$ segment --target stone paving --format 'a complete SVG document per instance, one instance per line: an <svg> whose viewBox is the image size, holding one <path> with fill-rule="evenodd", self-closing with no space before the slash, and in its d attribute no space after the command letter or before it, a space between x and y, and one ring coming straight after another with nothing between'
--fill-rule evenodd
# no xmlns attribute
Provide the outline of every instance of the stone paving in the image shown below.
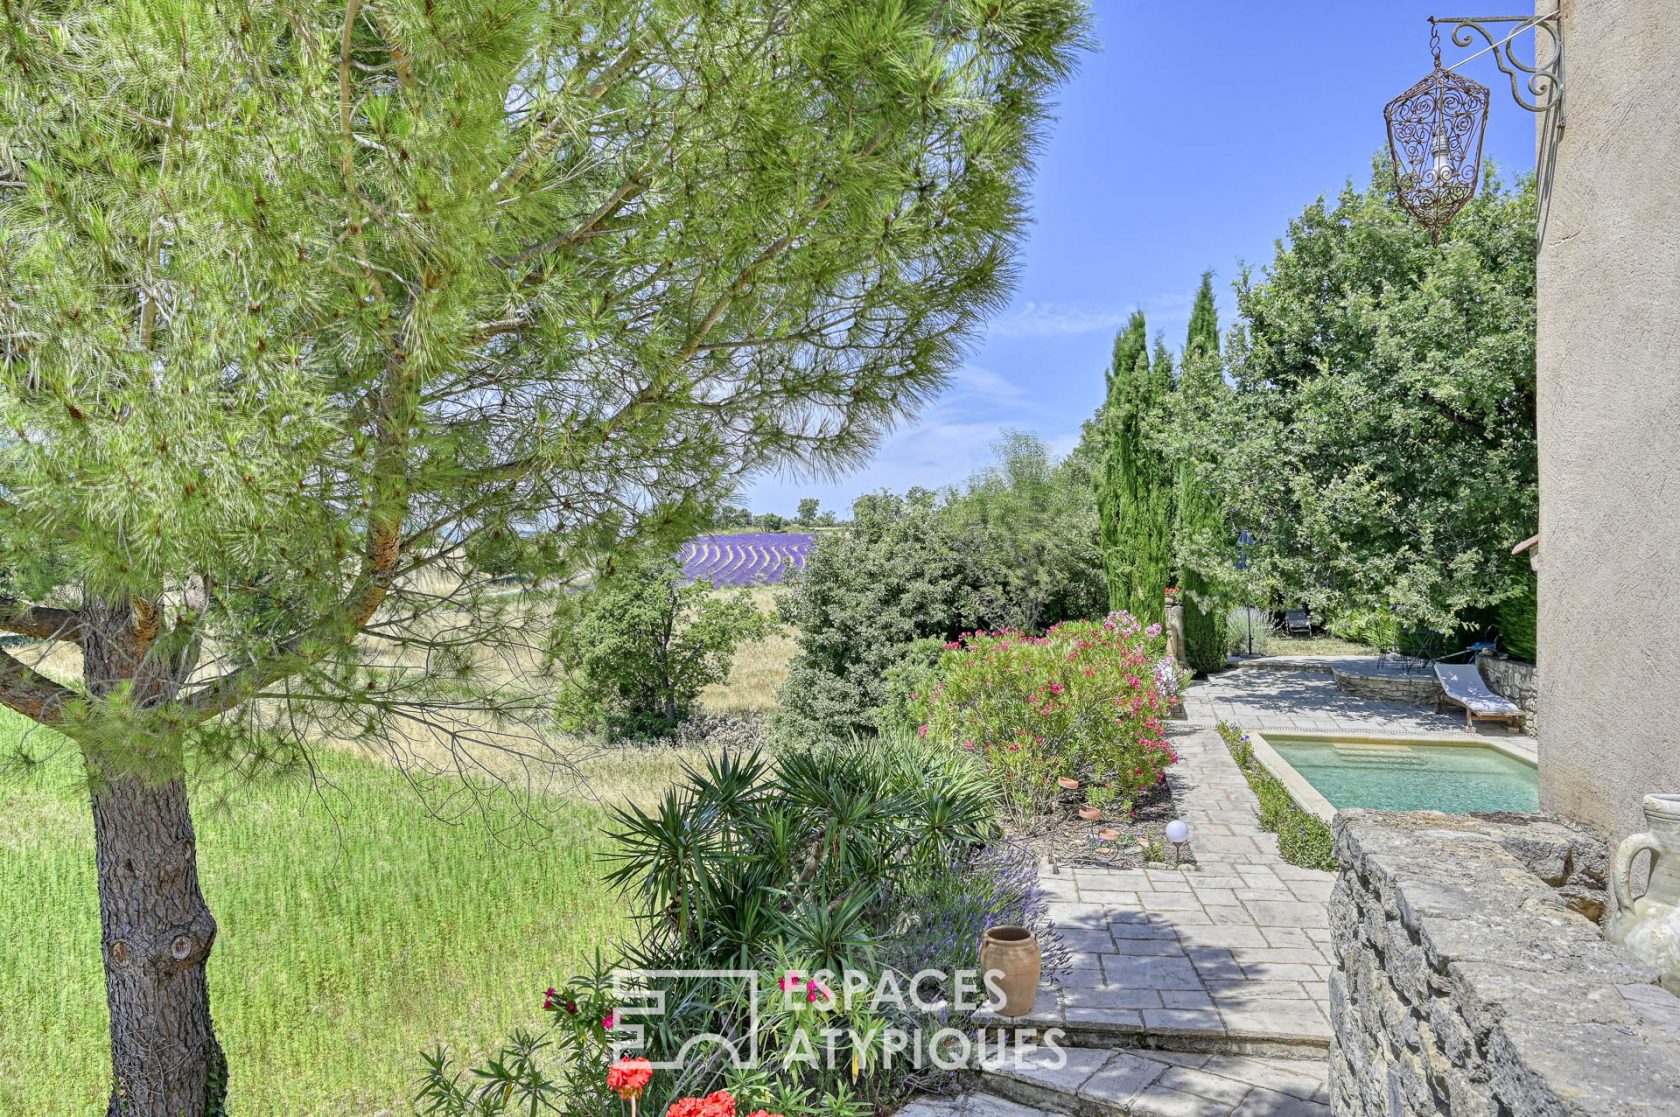
<svg viewBox="0 0 1680 1117"><path fill-rule="evenodd" d="M1046 1052L1022 1061L1001 1061L987 1073L994 1090L1013 1102L1054 1104L1072 1098L1070 1109L1148 1117L1325 1117L1328 1113L1327 1065L1323 1060L1265 1059L1147 1050L1125 1051L1068 1048L1065 1060Z"/></svg>
<svg viewBox="0 0 1680 1117"><path fill-rule="evenodd" d="M1290 729L1324 732L1435 734L1463 737L1467 732L1462 711L1452 709L1437 714L1430 705L1412 705L1354 696L1339 690L1329 675L1311 670L1288 670L1251 666L1219 674L1191 687L1186 697L1186 713L1191 723L1211 724L1224 719L1250 729L1285 731ZM1510 734L1504 727L1483 722L1475 726L1475 734L1533 746L1532 738Z"/></svg>
<svg viewBox="0 0 1680 1117"><path fill-rule="evenodd" d="M1196 866L1125 870L1078 862L1041 866L1041 882L1052 897L1052 916L1073 955L1059 986L1045 985L1032 1014L1014 1023L1022 1027L1063 1027L1075 1045L1062 1067L1049 1057L989 1065L980 1079L988 1094L920 1103L904 1117L1029 1117L1046 1112L1085 1113L1298 1117L1328 1115L1325 1054L1330 1036L1327 981L1333 964L1327 906L1334 875L1287 864L1278 856L1275 837L1259 828L1254 797L1213 726L1226 719L1248 729L1464 735L1460 719L1422 707L1347 695L1325 674L1246 667L1194 685L1186 696L1186 719L1171 728L1181 762L1168 773L1179 815L1190 825Z"/></svg>
<svg viewBox="0 0 1680 1117"><path fill-rule="evenodd" d="M1275 838L1259 829L1253 796L1217 733L1207 725L1174 726L1173 735L1181 763L1168 772L1179 814L1188 824L1199 865L1182 869L1120 870L1082 863L1045 867L1039 879L1052 898L1050 915L1071 952L1071 965L1057 988L1046 985L1029 1021L1061 1027L1085 1039L1104 1037L1145 1046L1234 1053L1319 1055L1328 1046L1327 985L1330 964L1327 904L1333 875L1289 865L1277 855Z"/></svg>

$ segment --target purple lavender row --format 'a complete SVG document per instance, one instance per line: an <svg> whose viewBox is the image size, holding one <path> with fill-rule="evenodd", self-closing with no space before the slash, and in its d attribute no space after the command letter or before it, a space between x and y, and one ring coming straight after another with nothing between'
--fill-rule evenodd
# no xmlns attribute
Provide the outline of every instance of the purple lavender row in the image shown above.
<svg viewBox="0 0 1680 1117"><path fill-rule="evenodd" d="M757 534L699 536L684 545L679 554L686 577L691 580L704 577L721 586L743 586L757 583L778 584L791 572L802 568L814 542L814 537L806 534L765 533Z"/></svg>

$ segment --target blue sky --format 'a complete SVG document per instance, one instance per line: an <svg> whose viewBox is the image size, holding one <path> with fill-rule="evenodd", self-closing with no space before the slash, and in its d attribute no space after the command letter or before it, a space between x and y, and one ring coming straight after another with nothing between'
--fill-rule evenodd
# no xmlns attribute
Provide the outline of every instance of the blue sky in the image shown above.
<svg viewBox="0 0 1680 1117"><path fill-rule="evenodd" d="M1459 13L1417 0L1202 0L1093 0L1099 46L1065 90L1038 168L1020 283L1010 306L994 318L945 395L888 437L869 464L838 479L773 476L757 479L744 494L754 511L790 514L801 496L817 496L825 508L843 512L860 492L958 483L991 460L990 444L1006 429L1031 430L1065 452L1099 402L1113 333L1138 305L1174 349L1182 345L1191 300L1203 269L1214 268L1223 329L1232 320L1231 284L1244 260L1258 268L1270 260L1289 219L1317 196L1336 193L1350 176L1363 185L1374 153L1385 144L1382 105L1430 70L1427 15ZM1484 55L1462 71L1494 90L1484 152L1510 177L1533 167L1535 119L1511 100L1506 80ZM1444 45L1448 65L1473 52Z"/></svg>

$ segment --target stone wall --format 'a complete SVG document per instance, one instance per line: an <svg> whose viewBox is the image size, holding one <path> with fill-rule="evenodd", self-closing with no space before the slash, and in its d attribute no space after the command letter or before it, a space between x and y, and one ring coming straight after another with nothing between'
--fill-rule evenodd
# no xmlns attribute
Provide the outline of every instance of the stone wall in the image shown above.
<svg viewBox="0 0 1680 1117"><path fill-rule="evenodd" d="M1676 747L1675 695L1680 694L1680 658L1673 654L1680 603L1680 518L1674 511L1680 489L1680 265L1680 194L1674 172L1680 165L1680 4L1672 0L1562 0L1567 115L1545 194L1538 259L1537 400L1539 448L1539 534L1538 639L1542 660L1540 771L1543 808L1589 824L1612 843L1643 826L1640 807L1644 793L1680 791L1680 748ZM1482 58L1467 71L1493 88L1494 112L1517 112L1504 81ZM1556 10L1559 0L1535 0L1537 15ZM1526 535L1527 521L1513 521L1511 543ZM1520 49L1532 49L1533 36L1523 34Z"/></svg>
<svg viewBox="0 0 1680 1117"><path fill-rule="evenodd" d="M1484 680L1490 689L1516 703L1523 711L1523 729L1527 734L1537 736L1539 729L1538 711L1539 701L1539 689L1536 666L1525 662L1494 655L1483 655L1477 657L1477 665Z"/></svg>
<svg viewBox="0 0 1680 1117"><path fill-rule="evenodd" d="M1332 1038L1330 1084L1335 1117L1669 1117L1680 1112L1680 1000L1654 984L1655 974L1603 940L1592 916L1602 909L1606 848L1584 831L1535 815L1473 816L1343 810L1334 823L1341 870L1329 908L1337 962L1330 981Z"/></svg>
<svg viewBox="0 0 1680 1117"><path fill-rule="evenodd" d="M1433 704L1440 692L1440 687L1432 671L1425 667L1410 673L1371 661L1367 663L1332 666L1331 673L1336 686L1341 691L1358 697L1416 705Z"/></svg>

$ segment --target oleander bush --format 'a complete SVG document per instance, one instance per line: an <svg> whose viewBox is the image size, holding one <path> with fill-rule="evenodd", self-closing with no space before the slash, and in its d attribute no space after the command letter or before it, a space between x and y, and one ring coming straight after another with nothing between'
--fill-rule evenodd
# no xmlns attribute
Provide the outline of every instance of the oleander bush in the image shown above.
<svg viewBox="0 0 1680 1117"><path fill-rule="evenodd" d="M969 632L947 646L928 687L909 704L921 736L977 758L999 786L1005 806L1017 817L1046 813L1053 803L1058 776L1109 789L1124 804L1159 782L1176 755L1164 735L1164 722L1179 703L1180 674L1166 654L1160 624L1145 627L1123 611L1099 621L1078 621L1054 626L1041 638L1011 631Z"/></svg>

